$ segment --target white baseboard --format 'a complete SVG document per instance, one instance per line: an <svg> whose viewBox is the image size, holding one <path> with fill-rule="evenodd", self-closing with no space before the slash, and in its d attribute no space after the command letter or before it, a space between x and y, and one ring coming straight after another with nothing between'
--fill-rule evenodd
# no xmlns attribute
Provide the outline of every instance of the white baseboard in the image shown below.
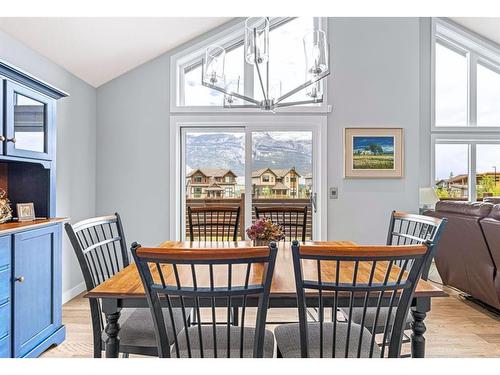
<svg viewBox="0 0 500 375"><path fill-rule="evenodd" d="M82 282L81 283L77 285L69 290L65 291L62 295L62 304L64 304L72 299L84 291L85 291L85 284L86 283Z"/></svg>

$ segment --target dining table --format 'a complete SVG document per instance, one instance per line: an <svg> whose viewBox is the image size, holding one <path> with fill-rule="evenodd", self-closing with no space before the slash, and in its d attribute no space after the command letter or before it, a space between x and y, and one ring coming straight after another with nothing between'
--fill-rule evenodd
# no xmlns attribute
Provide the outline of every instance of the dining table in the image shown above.
<svg viewBox="0 0 500 375"><path fill-rule="evenodd" d="M142 283L136 265L132 263L107 280L85 294L85 298L95 298L101 300L102 311L105 315L107 323L105 329L107 336L105 348L107 358L117 358L119 353L119 320L121 310L125 308L148 308L148 304ZM296 290L291 247L291 242L279 242L269 301L269 308L297 308ZM411 304L411 315L412 319L411 328L411 356L415 358L425 358L425 337L426 327L424 321L431 308L431 299L435 297L447 297L446 293L428 281L421 279L416 286ZM157 246L167 251L171 248L225 248L252 247L252 241L218 242L166 241ZM352 241L308 241L303 244L312 245L329 245L337 247L353 247L358 245ZM305 296L307 306L313 308L318 306L318 300L317 296L309 294ZM342 282L349 282L348 269L342 270L342 267L349 267L348 263L341 265L340 276ZM349 307L350 297L338 299L338 307ZM258 299L248 298L246 307L257 307ZM233 301L234 305L230 306L236 313L238 309L237 301ZM360 303L355 295L353 304ZM384 299L383 304L389 304L389 298ZM344 276L346 280L342 280Z"/></svg>

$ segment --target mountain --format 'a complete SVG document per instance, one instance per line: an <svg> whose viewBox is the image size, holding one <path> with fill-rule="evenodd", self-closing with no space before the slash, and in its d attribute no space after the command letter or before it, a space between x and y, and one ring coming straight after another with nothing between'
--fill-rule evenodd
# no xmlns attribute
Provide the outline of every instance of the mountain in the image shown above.
<svg viewBox="0 0 500 375"><path fill-rule="evenodd" d="M266 168L288 168L295 167L300 175L312 174L312 145L310 133L300 132L255 132L253 136L253 148L252 153L253 169ZM186 136L186 162L188 171L198 168L225 168L230 169L239 176L244 176L245 142L243 133L191 133Z"/></svg>

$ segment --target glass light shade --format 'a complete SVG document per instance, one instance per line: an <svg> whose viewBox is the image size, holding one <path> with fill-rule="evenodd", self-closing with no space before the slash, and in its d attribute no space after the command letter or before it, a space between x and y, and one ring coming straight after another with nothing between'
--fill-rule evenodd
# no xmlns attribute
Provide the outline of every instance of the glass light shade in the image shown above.
<svg viewBox="0 0 500 375"><path fill-rule="evenodd" d="M223 47L217 46L210 46L206 49L205 58L205 65L203 81L215 84L219 82L223 83L225 79L224 74L225 56L226 52Z"/></svg>
<svg viewBox="0 0 500 375"><path fill-rule="evenodd" d="M328 69L328 46L326 40L326 34L321 30L315 30L309 32L304 36L303 40L306 63L306 71L310 78L318 75L324 72Z"/></svg>
<svg viewBox="0 0 500 375"><path fill-rule="evenodd" d="M323 88L322 81L320 80L306 87L306 95L312 98L313 99L318 99L322 97L323 95ZM307 79L311 78L309 76Z"/></svg>
<svg viewBox="0 0 500 375"><path fill-rule="evenodd" d="M269 87L269 98L274 99L276 99L282 96L283 92L282 91L282 84L281 80L271 80Z"/></svg>
<svg viewBox="0 0 500 375"><path fill-rule="evenodd" d="M227 93L240 93L240 78L239 76L235 78L230 78L226 77L224 87ZM224 99L226 103L231 104L237 104L239 99L230 95L225 95Z"/></svg>
<svg viewBox="0 0 500 375"><path fill-rule="evenodd" d="M262 17L251 17L245 20L245 38L244 42L245 54L245 60L250 64L254 65L255 63L259 64L266 63L269 57L269 22L268 18Z"/></svg>

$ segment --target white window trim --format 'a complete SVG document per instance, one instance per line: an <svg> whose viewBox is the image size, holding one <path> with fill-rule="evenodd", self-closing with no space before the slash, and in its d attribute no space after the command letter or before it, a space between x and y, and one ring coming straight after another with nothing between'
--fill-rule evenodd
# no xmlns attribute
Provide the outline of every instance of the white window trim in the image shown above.
<svg viewBox="0 0 500 375"><path fill-rule="evenodd" d="M182 97L183 86L182 70L187 66L199 60L204 54L207 47L213 44L216 44L225 47L235 44L239 38L243 38L244 25L242 21L203 40L174 54L170 58L170 113L256 113L273 114L259 109L231 108L224 108L222 106L184 106L178 103L177 99ZM332 111L331 105L328 105L328 92L327 85L328 77L322 81L323 85L323 103L313 106L301 106L277 108L274 112L281 113L327 113ZM328 18L324 17L317 17L318 28L324 31L328 36ZM245 80L244 85L253 89L253 82L248 81L249 75L245 73Z"/></svg>
<svg viewBox="0 0 500 375"><path fill-rule="evenodd" d="M497 134L488 134L484 133L475 135L472 138L470 134L465 134L432 134L431 137L432 144L431 153L431 180L433 184L436 180L435 171L435 160L436 162L435 148L436 144L465 144L469 145L468 156L469 193L468 197L469 201L477 201L477 188L475 183L471 183L472 181L476 181L476 171L477 167L476 158L476 146L480 144L485 144L487 145L496 144L500 145L500 139Z"/></svg>
<svg viewBox="0 0 500 375"><path fill-rule="evenodd" d="M272 120L266 116L239 115L225 116L210 116L196 115L190 116L180 115L170 117L170 176L174 181L170 189L170 237L178 240L182 239L181 234L185 232L184 208L185 192L184 184L185 178L185 171L181 167L184 156L181 146L182 129L188 127L221 129L226 130L238 128L245 128L245 160L251 160L252 147L251 132L256 131L304 130L306 128L313 131L313 185L317 194L317 206L320 213L314 217L313 237L318 240L323 240L327 238L327 165L324 161L327 155L327 116L284 116L274 115ZM247 186L251 186L251 168L246 168L245 179ZM251 210L246 210L245 222L251 222ZM251 205L251 194L245 194L246 199L245 203L247 207Z"/></svg>
<svg viewBox="0 0 500 375"><path fill-rule="evenodd" d="M500 71L500 46L497 45L469 31L450 20L443 18L432 18L431 60L431 132L454 133L452 132L465 133L483 133L500 132L500 126L477 126L477 64L480 63L490 68ZM435 43L438 41L449 48L461 53L465 53L468 57L468 106L467 110L468 118L468 126L436 126L435 99L435 70Z"/></svg>

